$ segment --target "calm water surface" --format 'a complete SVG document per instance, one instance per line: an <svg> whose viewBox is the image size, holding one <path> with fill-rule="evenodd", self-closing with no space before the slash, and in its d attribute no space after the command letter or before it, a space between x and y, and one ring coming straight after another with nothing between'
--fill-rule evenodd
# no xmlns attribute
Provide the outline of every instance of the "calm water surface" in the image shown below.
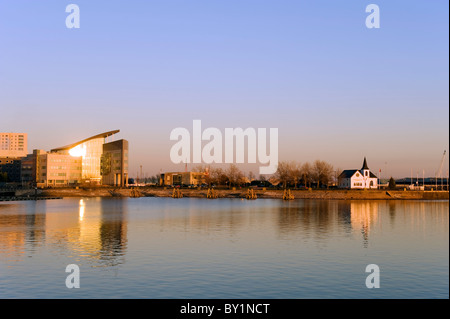
<svg viewBox="0 0 450 319"><path fill-rule="evenodd" d="M0 202L0 298L289 298L449 298L449 201L363 201L299 200L285 202L280 200L260 199L253 201L230 199L207 200L203 199L139 198L86 198L42 201ZM68 289L65 285L66 274L65 269L68 264L78 264L81 274L81 289ZM367 289L365 267L369 264L378 264L381 272L380 289Z"/></svg>

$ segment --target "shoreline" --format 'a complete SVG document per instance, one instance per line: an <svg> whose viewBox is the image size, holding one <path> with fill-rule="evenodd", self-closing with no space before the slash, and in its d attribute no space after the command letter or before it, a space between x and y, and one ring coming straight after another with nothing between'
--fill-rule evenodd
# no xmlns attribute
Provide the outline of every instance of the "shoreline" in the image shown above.
<svg viewBox="0 0 450 319"><path fill-rule="evenodd" d="M314 189L310 190L290 190L295 199L325 199L348 200L449 200L449 191L420 191L398 190L348 190L334 189L330 190L322 189ZM38 196L51 197L133 197L137 192L138 197L172 197L173 192L173 188L149 188L145 187L139 188L110 188L106 187L92 188L80 188L78 189L44 189L40 191ZM220 189L216 190L217 198L246 198L248 188L243 188L239 189ZM283 199L283 190L265 189L253 189L258 198ZM183 197L192 198L203 198L207 199L207 189L180 189Z"/></svg>

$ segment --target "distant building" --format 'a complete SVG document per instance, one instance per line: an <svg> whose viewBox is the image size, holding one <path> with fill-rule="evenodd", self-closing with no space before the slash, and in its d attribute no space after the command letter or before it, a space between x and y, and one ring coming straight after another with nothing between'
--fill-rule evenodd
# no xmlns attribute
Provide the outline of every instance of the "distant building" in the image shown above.
<svg viewBox="0 0 450 319"><path fill-rule="evenodd" d="M0 157L0 173L2 174L6 174L6 178L5 182L8 182L17 183L21 182L21 162L20 158Z"/></svg>
<svg viewBox="0 0 450 319"><path fill-rule="evenodd" d="M0 157L10 157L14 158L25 157L27 154L27 133L10 133L0 132Z"/></svg>
<svg viewBox="0 0 450 319"><path fill-rule="evenodd" d="M160 185L165 186L173 186L192 185L196 185L194 186L200 185L206 183L206 178L207 174L203 172L169 172L161 174Z"/></svg>
<svg viewBox="0 0 450 319"><path fill-rule="evenodd" d="M21 180L24 185L32 186L36 186L39 181L40 164L39 163L39 155L46 154L45 150L33 150L33 153L26 156L21 159Z"/></svg>
<svg viewBox="0 0 450 319"><path fill-rule="evenodd" d="M367 163L366 158L364 158L363 166L360 170L356 169L349 170L345 170L340 174L338 178L338 182L339 188L362 189L378 189L378 179L374 173L370 172Z"/></svg>

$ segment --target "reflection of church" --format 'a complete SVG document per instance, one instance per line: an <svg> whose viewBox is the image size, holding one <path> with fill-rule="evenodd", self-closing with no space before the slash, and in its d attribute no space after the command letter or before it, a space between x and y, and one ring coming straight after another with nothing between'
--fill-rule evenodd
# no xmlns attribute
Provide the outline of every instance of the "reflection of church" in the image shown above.
<svg viewBox="0 0 450 319"><path fill-rule="evenodd" d="M378 219L378 207L379 203L375 202L368 202L365 201L361 202L351 202L350 206L351 216L351 224L353 229L360 229L363 237L365 247L368 245L369 233L372 227L377 223Z"/></svg>

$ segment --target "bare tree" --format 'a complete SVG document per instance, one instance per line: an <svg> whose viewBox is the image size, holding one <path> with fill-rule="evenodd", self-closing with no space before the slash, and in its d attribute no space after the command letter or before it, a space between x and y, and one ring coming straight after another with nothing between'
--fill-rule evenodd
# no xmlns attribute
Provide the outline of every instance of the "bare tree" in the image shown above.
<svg viewBox="0 0 450 319"><path fill-rule="evenodd" d="M207 167L202 165L199 165L197 166L193 168L192 167L192 172L205 172L207 169Z"/></svg>
<svg viewBox="0 0 450 319"><path fill-rule="evenodd" d="M213 168L209 169L209 184L224 185L225 183L228 179L223 169L219 168Z"/></svg>
<svg viewBox="0 0 450 319"><path fill-rule="evenodd" d="M313 165L313 178L316 183L318 188L322 185L326 185L328 188L329 184L329 183L332 179L333 175L333 166L330 164L324 161L318 160L316 160Z"/></svg>
<svg viewBox="0 0 450 319"><path fill-rule="evenodd" d="M335 185L338 185L339 181L339 177L342 172L342 169L340 168L336 168L338 169L335 169L334 181Z"/></svg>
<svg viewBox="0 0 450 319"><path fill-rule="evenodd" d="M254 180L255 180L255 176L253 172L251 170L248 174L248 178L250 182Z"/></svg>
<svg viewBox="0 0 450 319"><path fill-rule="evenodd" d="M276 178L282 183L284 188L286 188L288 184L292 182L293 180L293 169L295 165L293 162L289 162L283 161L278 163L277 171L275 173L275 178Z"/></svg>
<svg viewBox="0 0 450 319"><path fill-rule="evenodd" d="M302 178L302 168L301 164L296 162L292 162L291 171L291 180L293 181L294 185L294 187L297 187Z"/></svg>
<svg viewBox="0 0 450 319"><path fill-rule="evenodd" d="M311 186L312 176L312 167L310 163L309 162L305 162L301 167L300 171L301 171L302 178L303 182L305 185L305 187L309 187Z"/></svg>
<svg viewBox="0 0 450 319"><path fill-rule="evenodd" d="M231 163L225 174L227 176L229 183L230 188L233 184L235 186L242 182L243 173L240 170L236 165L232 164Z"/></svg>

